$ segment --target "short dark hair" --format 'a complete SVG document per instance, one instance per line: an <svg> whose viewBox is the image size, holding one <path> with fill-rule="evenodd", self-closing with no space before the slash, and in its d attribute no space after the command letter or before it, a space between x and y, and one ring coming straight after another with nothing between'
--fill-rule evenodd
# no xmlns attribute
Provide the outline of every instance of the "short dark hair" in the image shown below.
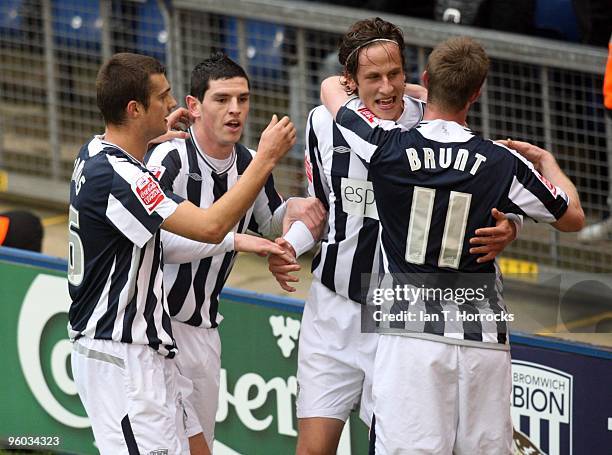
<svg viewBox="0 0 612 455"><path fill-rule="evenodd" d="M150 76L156 74L165 74L165 66L153 57L131 53L116 53L99 70L96 81L97 104L106 124L122 125L125 120L125 108L130 101L135 100L148 109L151 87Z"/></svg>
<svg viewBox="0 0 612 455"><path fill-rule="evenodd" d="M426 68L429 80L428 87L428 102L437 104L455 112L462 110L474 94L480 89L486 78L489 67L489 59L482 45L478 42L468 37L454 37L441 42L434 48L427 61Z"/></svg>
<svg viewBox="0 0 612 455"><path fill-rule="evenodd" d="M405 46L403 34L400 28L393 24L378 17L358 21L353 24L341 39L339 46L338 55L339 62L344 68L345 74L356 82L359 62L359 55L362 48L366 48L370 43L378 39L394 41L398 45L401 57L402 68L405 68L405 63L404 48ZM347 89L348 93L352 95L353 91Z"/></svg>
<svg viewBox="0 0 612 455"><path fill-rule="evenodd" d="M202 101L205 93L209 89L209 80L230 79L236 77L240 77L245 78L250 89L250 81L244 69L225 54L221 52L216 52L208 58L202 61L196 65L192 72L191 77L190 95Z"/></svg>

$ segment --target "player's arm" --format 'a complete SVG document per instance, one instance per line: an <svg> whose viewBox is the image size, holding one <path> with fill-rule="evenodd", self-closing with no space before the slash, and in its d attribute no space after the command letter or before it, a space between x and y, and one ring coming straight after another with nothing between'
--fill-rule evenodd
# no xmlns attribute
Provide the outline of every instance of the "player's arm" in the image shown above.
<svg viewBox="0 0 612 455"><path fill-rule="evenodd" d="M188 239L163 230L161 238L164 249L164 263L179 264L187 263L222 254L232 251L254 253L261 256L272 255L279 255L283 261L292 262L293 258L285 253L284 249L269 240L246 234L241 234L230 232L226 235L222 242L218 244L203 243Z"/></svg>
<svg viewBox="0 0 612 455"><path fill-rule="evenodd" d="M196 241L162 230L161 237L163 248L164 263L177 264L187 263L200 260L204 258L226 253L234 250L234 232L229 232L221 242L217 244L205 243Z"/></svg>
<svg viewBox="0 0 612 455"><path fill-rule="evenodd" d="M270 176L265 186L258 196L253 207L253 216L250 221L249 229L268 238L278 237L286 233L297 220L310 232L309 249L314 245L314 241L320 237L326 216L326 212L321 203L315 198L306 198L294 197L284 201L275 188L273 177Z"/></svg>
<svg viewBox="0 0 612 455"><path fill-rule="evenodd" d="M318 200L320 207L326 215L328 210L330 189L326 178L321 153L327 153L319 148L319 140L315 126L321 124L329 125L332 120L328 112L323 107L318 107L309 112L305 134L305 152L304 163L308 186L308 191L309 198ZM280 238L275 241L296 258L313 247L316 239L304 224L298 221L292 224L290 229ZM300 266L297 262L289 263L276 256L268 257L269 269L283 289L292 293L296 289L289 285L290 282L299 282L298 278L290 273L300 271ZM322 230L325 231L327 223L327 217L323 221Z"/></svg>
<svg viewBox="0 0 612 455"><path fill-rule="evenodd" d="M202 209L187 201L181 202L174 213L166 219L162 225L164 229L187 238L204 242L217 243L221 242L225 236L253 204L258 194L265 184L272 170L276 164L287 152L296 141L296 130L287 116L277 121L276 114L262 135L259 144L258 151L242 176L233 188L214 204L210 208Z"/></svg>
<svg viewBox="0 0 612 455"><path fill-rule="evenodd" d="M345 87L342 83L342 76L330 76L322 81L320 89L320 97L322 102L330 113L335 118L339 110L351 97L345 92Z"/></svg>
<svg viewBox="0 0 612 455"><path fill-rule="evenodd" d="M551 223L552 226L561 231L566 232L573 232L581 230L584 226L585 221L585 217L576 188L569 178L562 171L553 155L549 152L541 148L527 142L510 140L498 141L498 142L516 151L533 164L534 168L547 180L553 185L561 189L567 196L569 200L567 209L557 221Z"/></svg>
<svg viewBox="0 0 612 455"><path fill-rule="evenodd" d="M343 87L338 81L338 77L332 77L324 80L321 85L321 98L326 108L333 117L343 136L354 153L367 163L371 163L374 155L381 150L380 146L388 140L395 134L401 133L397 124L393 121L376 118L367 108L358 108L353 98L347 101L346 94L341 97L338 86Z"/></svg>
<svg viewBox="0 0 612 455"><path fill-rule="evenodd" d="M424 102L427 102L427 98L428 92L426 88L420 85L416 84L406 83L405 85L404 94L413 98L415 98Z"/></svg>

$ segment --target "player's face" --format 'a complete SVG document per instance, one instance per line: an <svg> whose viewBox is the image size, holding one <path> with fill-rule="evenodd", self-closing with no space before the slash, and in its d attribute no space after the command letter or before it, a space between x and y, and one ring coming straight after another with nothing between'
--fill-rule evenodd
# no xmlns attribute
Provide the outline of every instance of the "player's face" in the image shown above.
<svg viewBox="0 0 612 455"><path fill-rule="evenodd" d="M206 138L215 146L232 146L240 140L248 114L250 105L249 99L250 95L247 80L241 76L228 79L209 80L209 87L205 93L204 98L199 109L201 117L196 120L197 127L202 128Z"/></svg>
<svg viewBox="0 0 612 455"><path fill-rule="evenodd" d="M149 99L149 105L145 113L148 132L152 139L165 133L167 128L165 119L177 105L176 101L172 95L170 86L164 74L154 74L150 76L151 92Z"/></svg>
<svg viewBox="0 0 612 455"><path fill-rule="evenodd" d="M367 108L379 118L387 120L396 120L401 116L403 109L403 95L405 83L405 79L399 47L395 44L383 42L372 44L359 52L359 62L356 81L360 98Z"/></svg>

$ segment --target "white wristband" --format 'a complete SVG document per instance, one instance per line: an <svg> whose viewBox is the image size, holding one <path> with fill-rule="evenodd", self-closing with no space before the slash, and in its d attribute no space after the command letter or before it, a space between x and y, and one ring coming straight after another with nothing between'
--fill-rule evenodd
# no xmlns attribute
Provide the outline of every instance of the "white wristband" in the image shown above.
<svg viewBox="0 0 612 455"><path fill-rule="evenodd" d="M523 216L521 215L516 214L512 213L507 213L506 215L507 219L515 224L516 228L516 234L517 238L522 229L523 225Z"/></svg>
<svg viewBox="0 0 612 455"><path fill-rule="evenodd" d="M293 222L289 230L283 237L286 240L292 245L296 253L296 258L312 248L313 248L316 242L307 226L300 220Z"/></svg>

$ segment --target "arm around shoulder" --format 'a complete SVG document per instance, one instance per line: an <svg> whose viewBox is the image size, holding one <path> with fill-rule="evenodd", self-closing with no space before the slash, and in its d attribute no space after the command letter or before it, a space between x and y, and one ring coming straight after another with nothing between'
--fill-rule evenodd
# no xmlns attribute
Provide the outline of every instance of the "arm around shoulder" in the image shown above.
<svg viewBox="0 0 612 455"><path fill-rule="evenodd" d="M327 109L332 115L335 118L339 110L346 102L350 98L345 89L345 86L343 85L341 76L331 76L322 81L320 94L321 100Z"/></svg>
<svg viewBox="0 0 612 455"><path fill-rule="evenodd" d="M555 222L550 224L556 229L563 232L574 232L579 231L584 227L585 221L585 216L580 201L579 195L575 186L560 168L553 155L548 151L527 142L520 141L508 140L497 141L505 146L515 150L532 163L534 167L545 179L565 192L569 199L567 211Z"/></svg>

